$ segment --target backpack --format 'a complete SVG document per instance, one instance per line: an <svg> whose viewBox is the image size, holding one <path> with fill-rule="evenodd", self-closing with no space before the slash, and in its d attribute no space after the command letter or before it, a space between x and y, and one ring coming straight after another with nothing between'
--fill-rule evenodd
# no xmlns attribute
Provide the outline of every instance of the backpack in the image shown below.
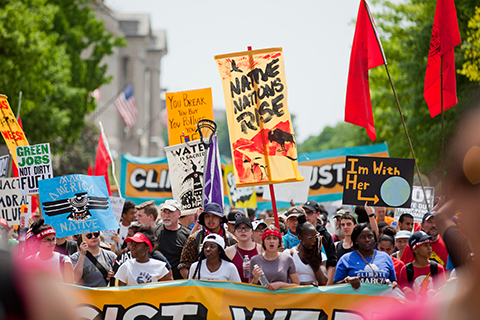
<svg viewBox="0 0 480 320"><path fill-rule="evenodd" d="M406 264L406 269L407 277L409 285L410 286L412 285L414 278L414 270L413 263L411 262ZM430 260L429 261L431 278L432 277L438 274L438 264L436 261Z"/></svg>
<svg viewBox="0 0 480 320"><path fill-rule="evenodd" d="M195 243L197 250L198 253L200 253L200 247L203 241L203 239L205 236L205 232L203 229L195 232ZM233 245L234 243L233 235L229 232L226 230L224 230L223 239L224 237L226 247ZM225 237L228 236L228 238Z"/></svg>

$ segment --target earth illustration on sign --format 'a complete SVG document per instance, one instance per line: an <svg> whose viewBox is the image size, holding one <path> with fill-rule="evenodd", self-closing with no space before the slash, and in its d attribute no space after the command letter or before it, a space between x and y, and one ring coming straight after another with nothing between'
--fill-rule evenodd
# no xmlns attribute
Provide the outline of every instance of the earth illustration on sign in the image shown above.
<svg viewBox="0 0 480 320"><path fill-rule="evenodd" d="M403 205L410 198L411 188L408 182L403 178L398 176L394 176L389 178L385 180L380 189L382 200L388 205L392 207L397 207Z"/></svg>

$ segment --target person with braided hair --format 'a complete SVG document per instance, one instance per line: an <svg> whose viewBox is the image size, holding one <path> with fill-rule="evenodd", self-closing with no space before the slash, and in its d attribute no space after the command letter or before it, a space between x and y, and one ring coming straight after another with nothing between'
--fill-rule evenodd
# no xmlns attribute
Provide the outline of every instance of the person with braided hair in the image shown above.
<svg viewBox="0 0 480 320"><path fill-rule="evenodd" d="M322 286L327 284L328 279L327 275L326 263L327 257L322 251L322 242L323 238L316 230L315 226L309 222L307 220L305 215L301 215L297 218L298 222L296 229L296 234L300 241L299 246L283 251L292 256L296 267L299 279L301 285L318 285Z"/></svg>

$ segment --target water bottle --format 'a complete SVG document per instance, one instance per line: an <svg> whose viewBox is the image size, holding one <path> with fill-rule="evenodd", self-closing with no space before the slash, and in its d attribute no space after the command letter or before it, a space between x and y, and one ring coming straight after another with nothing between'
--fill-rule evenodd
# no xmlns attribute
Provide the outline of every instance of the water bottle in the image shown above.
<svg viewBox="0 0 480 320"><path fill-rule="evenodd" d="M269 282L266 277L262 269L261 271L262 273L260 277L259 276L259 281L262 286L265 287L269 284ZM258 267L258 265L253 266L256 267Z"/></svg>
<svg viewBox="0 0 480 320"><path fill-rule="evenodd" d="M250 277L250 272L248 267L247 269L247 263L250 262L249 256L247 255L245 255L245 257L243 261L243 277L247 279Z"/></svg>

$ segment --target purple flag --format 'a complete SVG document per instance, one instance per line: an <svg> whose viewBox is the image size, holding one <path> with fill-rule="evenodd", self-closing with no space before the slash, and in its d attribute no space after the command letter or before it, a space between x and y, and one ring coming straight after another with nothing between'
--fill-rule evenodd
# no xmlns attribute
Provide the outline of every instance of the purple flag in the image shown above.
<svg viewBox="0 0 480 320"><path fill-rule="evenodd" d="M208 203L216 203L220 205L223 211L223 186L222 181L220 161L217 144L217 137L213 136L212 142L207 152L206 161L204 165L205 169L204 180L204 197L203 202L204 206Z"/></svg>

